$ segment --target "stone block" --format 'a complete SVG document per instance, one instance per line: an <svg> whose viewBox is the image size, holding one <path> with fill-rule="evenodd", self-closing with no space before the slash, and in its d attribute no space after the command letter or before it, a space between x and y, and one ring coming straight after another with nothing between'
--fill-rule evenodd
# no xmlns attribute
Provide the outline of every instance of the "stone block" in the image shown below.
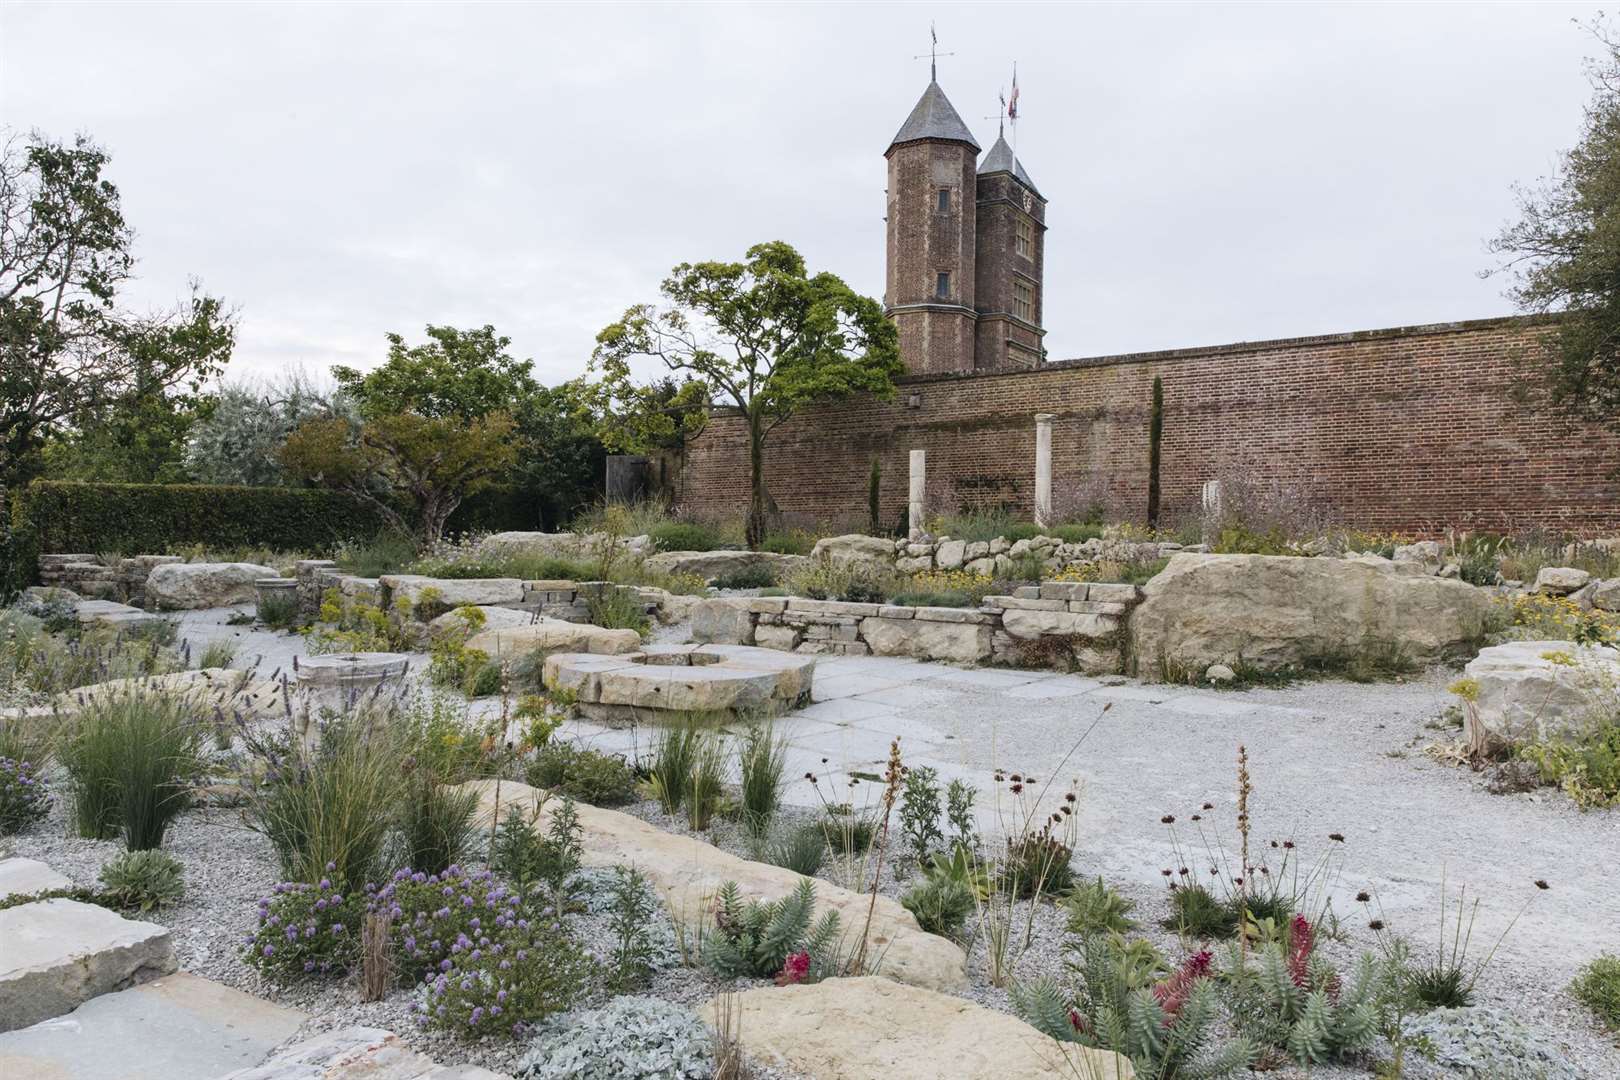
<svg viewBox="0 0 1620 1080"><path fill-rule="evenodd" d="M885 605L880 607L876 614L884 618L893 619L909 619L914 617L916 609L911 607Z"/></svg>
<svg viewBox="0 0 1620 1080"><path fill-rule="evenodd" d="M984 607L991 608L1042 611L1067 611L1068 602L1060 599L1026 599L1014 596L987 596L984 600Z"/></svg>
<svg viewBox="0 0 1620 1080"><path fill-rule="evenodd" d="M1620 578L1613 578L1598 582L1591 596L1592 605L1595 609L1611 612L1620 612Z"/></svg>
<svg viewBox="0 0 1620 1080"><path fill-rule="evenodd" d="M144 589L148 605L165 610L197 609L251 603L257 599L254 584L258 579L278 576L275 569L263 565L240 563L171 563L155 567L147 578Z"/></svg>
<svg viewBox="0 0 1620 1080"><path fill-rule="evenodd" d="M992 576L996 568L996 564L993 558L987 556L972 559L966 564L965 569L972 574L984 577Z"/></svg>
<svg viewBox="0 0 1620 1080"><path fill-rule="evenodd" d="M971 542L966 545L964 555L965 559L970 561L987 557L991 554L989 542Z"/></svg>
<svg viewBox="0 0 1620 1080"><path fill-rule="evenodd" d="M1041 599L1041 586L1019 586L1012 591L1012 596L1023 599Z"/></svg>
<svg viewBox="0 0 1620 1080"><path fill-rule="evenodd" d="M1041 598L1068 601L1083 601L1087 599L1089 584L1082 582L1054 582L1043 582L1039 588L1039 594Z"/></svg>
<svg viewBox="0 0 1620 1080"><path fill-rule="evenodd" d="M958 540L947 540L940 543L935 551L935 563L940 569L945 570L957 569L963 566L966 558L966 542Z"/></svg>
<svg viewBox="0 0 1620 1080"><path fill-rule="evenodd" d="M1121 616L1128 612L1130 605L1123 603L1086 600L1070 601L1067 607L1070 612Z"/></svg>
<svg viewBox="0 0 1620 1080"><path fill-rule="evenodd" d="M791 613L801 613L819 617L824 616L869 617L877 614L881 605L872 603L814 600L790 598L787 603L787 610Z"/></svg>
<svg viewBox="0 0 1620 1080"><path fill-rule="evenodd" d="M753 619L746 598L716 598L701 601L692 607L692 637L694 641L723 644L752 644L754 639Z"/></svg>
<svg viewBox="0 0 1620 1080"><path fill-rule="evenodd" d="M920 607L913 609L915 621L987 624L993 620L993 615L972 609L937 607Z"/></svg>
<svg viewBox="0 0 1620 1080"><path fill-rule="evenodd" d="M1116 602L1130 604L1136 602L1140 594L1138 586L1127 583L1090 583L1087 587L1086 599L1098 601Z"/></svg>
<svg viewBox="0 0 1620 1080"><path fill-rule="evenodd" d="M755 628L754 643L759 647L790 651L794 650L801 642L801 634L796 628L785 626L774 626L760 625Z"/></svg>
<svg viewBox="0 0 1620 1080"><path fill-rule="evenodd" d="M1537 592L1550 595L1567 595L1580 589L1590 581L1591 577L1590 573L1584 570L1568 567L1544 567L1537 574L1534 587Z"/></svg>
<svg viewBox="0 0 1620 1080"><path fill-rule="evenodd" d="M421 602L424 594L431 589L438 593L437 603L446 609L465 605L480 606L523 602L524 594L524 581L515 578L461 579L439 579L418 575L394 574L379 577L380 584L390 592L390 602L402 597L413 606Z"/></svg>
<svg viewBox="0 0 1620 1080"><path fill-rule="evenodd" d="M92 998L143 983L175 971L176 962L168 929L155 924L126 919L103 907L55 898L0 910L0 941L6 944L0 955L0 1031L16 1030L66 1013Z"/></svg>
<svg viewBox="0 0 1620 1080"><path fill-rule="evenodd" d="M931 569L933 565L931 557L927 556L901 558L896 561L895 567L898 572L905 574L911 574L925 572Z"/></svg>
<svg viewBox="0 0 1620 1080"><path fill-rule="evenodd" d="M1009 609L1003 613L1002 624L1006 631L1016 637L1028 640L1050 635L1101 637L1117 632L1120 620L1109 616L1045 610Z"/></svg>
<svg viewBox="0 0 1620 1080"><path fill-rule="evenodd" d="M873 654L883 656L906 656L921 659L934 659L960 663L975 663L988 659L991 654L991 631L987 625L918 619L892 620L875 617L864 620L861 625L861 635ZM918 609L919 617L925 611L950 609Z"/></svg>
<svg viewBox="0 0 1620 1080"><path fill-rule="evenodd" d="M749 599L747 606L748 611L760 614L779 614L787 608L790 599L784 597L758 597Z"/></svg>

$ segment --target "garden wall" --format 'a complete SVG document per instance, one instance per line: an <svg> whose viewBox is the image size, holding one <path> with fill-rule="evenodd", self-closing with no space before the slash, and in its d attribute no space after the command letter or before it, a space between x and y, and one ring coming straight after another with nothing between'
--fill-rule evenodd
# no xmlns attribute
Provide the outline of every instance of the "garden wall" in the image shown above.
<svg viewBox="0 0 1620 1080"><path fill-rule="evenodd" d="M880 459L883 525L896 524L907 501L907 451L926 448L931 489L947 480L963 500L1033 511L1035 413L1053 414L1054 490L1101 489L1114 507L1140 519L1146 504L1149 403L1154 376L1163 379L1165 407L1161 478L1166 511L1196 509L1204 482L1245 464L1260 474L1304 483L1352 525L1369 530L1433 535L1450 526L1498 530L1536 525L1588 534L1620 530L1620 434L1591 427L1571 427L1519 404L1513 388L1548 328L1543 320L1508 318L1064 361L1037 370L906 377L891 401L858 400L804 412L772 433L767 466L768 487L783 511L823 520L865 522L870 460ZM698 513L742 513L748 494L746 431L736 417L721 413L688 447L671 483L679 506Z"/></svg>

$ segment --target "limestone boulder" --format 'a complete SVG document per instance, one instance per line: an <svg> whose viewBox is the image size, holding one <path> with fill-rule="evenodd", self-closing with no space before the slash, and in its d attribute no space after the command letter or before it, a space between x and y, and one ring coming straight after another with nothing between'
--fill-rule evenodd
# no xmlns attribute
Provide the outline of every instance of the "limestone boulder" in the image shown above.
<svg viewBox="0 0 1620 1080"><path fill-rule="evenodd" d="M748 598L723 598L701 599L691 606L692 641L700 643L733 644L751 645L754 641L753 621Z"/></svg>
<svg viewBox="0 0 1620 1080"><path fill-rule="evenodd" d="M812 550L810 559L824 560L835 566L858 567L875 571L887 572L894 568L896 554L894 542L888 539L860 534L848 534L839 536L823 538L817 541Z"/></svg>
<svg viewBox="0 0 1620 1080"><path fill-rule="evenodd" d="M767 567L780 580L796 569L810 563L809 557L761 551L735 550L716 550L712 551L669 551L651 555L643 561L646 568L659 573L693 575L708 581L759 567Z"/></svg>
<svg viewBox="0 0 1620 1080"><path fill-rule="evenodd" d="M1591 595L1591 602L1593 607L1599 610L1609 612L1620 612L1620 577L1598 581Z"/></svg>
<svg viewBox="0 0 1620 1080"><path fill-rule="evenodd" d="M735 881L744 899L775 900L795 889L801 877L787 868L745 860L721 850L699 838L668 833L627 813L577 804L586 866L632 865L640 869L661 892L674 918L694 927L712 919L713 900L722 884ZM912 915L895 900L879 895L872 919L868 953L882 958L880 972L889 979L933 990L956 992L966 988L965 953L950 940L921 931ZM826 910L837 911L845 934L840 950L851 951L864 924L871 897L818 880L816 884L817 915ZM496 781L486 779L461 785L478 791L484 827L512 806L532 810L540 801L540 790L508 781L500 785L500 807L496 809ZM535 829L545 831L557 800L545 801Z"/></svg>
<svg viewBox="0 0 1620 1080"><path fill-rule="evenodd" d="M935 550L935 563L940 570L950 570L962 568L966 560L966 551L967 545L965 541L948 539L941 542Z"/></svg>
<svg viewBox="0 0 1620 1080"><path fill-rule="evenodd" d="M1129 618L1130 652L1140 677L1152 680L1177 671L1201 673L1212 664L1245 664L1269 671L1292 665L1341 662L1359 656L1399 656L1408 662L1425 663L1469 652L1489 629L1493 618L1491 594L1463 582L1405 570L1386 560L1176 553L1166 568L1143 587L1144 599Z"/></svg>
<svg viewBox="0 0 1620 1080"><path fill-rule="evenodd" d="M1544 567L1538 571L1534 584L1535 592L1551 595L1568 595L1586 586L1591 579L1591 574L1585 570L1569 567Z"/></svg>
<svg viewBox="0 0 1620 1080"><path fill-rule="evenodd" d="M517 625L488 628L473 636L466 642L467 648L479 650L492 658L520 656L539 651L613 655L634 652L641 644L640 636L633 628L614 629L550 618L542 618L533 621L525 614L525 621Z"/></svg>
<svg viewBox="0 0 1620 1080"><path fill-rule="evenodd" d="M1567 641L1516 641L1485 649L1465 667L1465 676L1476 684L1477 691L1467 710L1468 722L1475 727L1474 745L1499 746L1554 739L1579 734L1595 722L1620 688L1620 650L1598 646L1579 646Z"/></svg>
<svg viewBox="0 0 1620 1080"><path fill-rule="evenodd" d="M435 606L446 609L467 606L501 605L522 603L524 596L523 581L517 578L443 579L415 575L396 574L380 577L379 582L388 592L388 600L391 605L402 598L414 608L423 603L430 590L437 593Z"/></svg>
<svg viewBox="0 0 1620 1080"><path fill-rule="evenodd" d="M992 653L992 631L989 625L976 622L955 622L877 617L867 617L860 622L860 634L873 654L881 656L901 656L958 663L977 663L987 661Z"/></svg>
<svg viewBox="0 0 1620 1080"><path fill-rule="evenodd" d="M228 563L174 563L155 566L147 578L144 589L147 605L162 610L188 610L253 603L257 597L255 583L258 579L278 576L278 571L271 567L243 562Z"/></svg>
<svg viewBox="0 0 1620 1080"><path fill-rule="evenodd" d="M535 621L532 612L509 607L480 605L475 608L483 615L482 631L499 630L528 625ZM455 609L439 615L428 623L429 637L437 638L449 633L460 633L468 626L467 622Z"/></svg>
<svg viewBox="0 0 1620 1080"><path fill-rule="evenodd" d="M1080 613L1063 610L1032 610L1017 608L1009 608L1003 612L1003 628L1012 636L1025 639L1034 639L1049 635L1078 636L1097 638L1107 637L1119 631L1120 620L1117 615L1097 613Z"/></svg>
<svg viewBox="0 0 1620 1080"><path fill-rule="evenodd" d="M1414 562L1438 567L1441 561L1443 549L1439 541L1420 541L1412 544L1395 546L1392 559L1397 562Z"/></svg>
<svg viewBox="0 0 1620 1080"><path fill-rule="evenodd" d="M1060 1044L1015 1017L965 999L884 978L880 975L831 979L812 984L758 988L740 993L734 1000L736 1027L743 1048L754 1061L819 1080L1002 1080L1007 1077L1084 1077L1090 1080L1127 1080L1135 1074L1128 1059L1075 1044ZM699 1007L697 1017L713 1025L720 999Z"/></svg>

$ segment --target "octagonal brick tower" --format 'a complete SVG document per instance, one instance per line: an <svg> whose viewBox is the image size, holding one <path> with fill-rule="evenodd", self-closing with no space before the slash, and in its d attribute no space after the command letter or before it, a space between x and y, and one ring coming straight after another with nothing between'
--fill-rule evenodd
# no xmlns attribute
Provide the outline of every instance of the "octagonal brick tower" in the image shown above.
<svg viewBox="0 0 1620 1080"><path fill-rule="evenodd" d="M980 147L936 81L932 80L886 151L888 166L885 306L898 329L901 356L908 373L965 372L975 368L977 263L976 217L980 198L976 162Z"/></svg>
<svg viewBox="0 0 1620 1080"><path fill-rule="evenodd" d="M1042 362L1043 270L1046 202L1003 136L999 137L979 167L977 176L976 301L977 310L975 368L1036 367Z"/></svg>

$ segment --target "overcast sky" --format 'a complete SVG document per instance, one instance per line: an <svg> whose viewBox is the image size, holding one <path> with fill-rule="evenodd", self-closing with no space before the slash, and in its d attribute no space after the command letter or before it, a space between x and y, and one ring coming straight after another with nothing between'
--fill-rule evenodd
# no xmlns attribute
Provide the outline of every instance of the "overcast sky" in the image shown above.
<svg viewBox="0 0 1620 1080"><path fill-rule="evenodd" d="M32 4L0 2L0 123L63 138L85 131L108 148L141 260L130 298L142 307L175 301L192 275L241 309L237 375L380 363L386 330L419 340L424 324L495 325L548 383L578 374L598 330L631 303L655 298L658 281L677 261L739 257L751 242L781 238L872 297L883 291L884 149L927 83L928 19L938 21L940 83L987 150L995 135L996 97L1017 60L1022 99L1018 154L1049 202L1045 306L1050 356L1061 358L1490 316L1510 312L1484 243L1514 212L1511 185L1544 175L1576 137L1587 90L1580 63L1594 43L1579 27L1596 9L1553 4L1225 5L822 5Z"/></svg>

